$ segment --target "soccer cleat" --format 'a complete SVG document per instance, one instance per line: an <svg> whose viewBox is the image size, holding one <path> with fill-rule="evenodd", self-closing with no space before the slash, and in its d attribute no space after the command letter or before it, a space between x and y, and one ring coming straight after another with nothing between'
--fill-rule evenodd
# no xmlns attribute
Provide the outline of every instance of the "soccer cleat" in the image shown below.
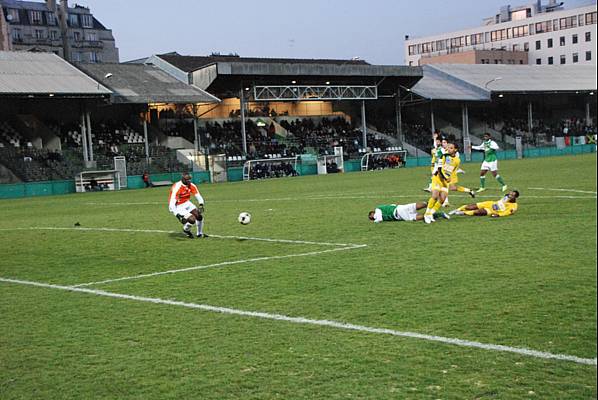
<svg viewBox="0 0 598 400"><path fill-rule="evenodd" d="M472 190L471 190L467 193L473 198L475 198L475 192Z"/></svg>
<svg viewBox="0 0 598 400"><path fill-rule="evenodd" d="M445 219L450 220L451 218L447 213L441 212L440 215L440 217Z"/></svg>
<svg viewBox="0 0 598 400"><path fill-rule="evenodd" d="M486 188L481 188L477 189L476 193L480 193L486 191Z"/></svg>
<svg viewBox="0 0 598 400"><path fill-rule="evenodd" d="M183 232L188 238L193 239L194 237L192 233L188 230L185 230L183 227Z"/></svg>
<svg viewBox="0 0 598 400"><path fill-rule="evenodd" d="M429 187L422 189L423 191L427 192L431 192L431 188Z"/></svg>
<svg viewBox="0 0 598 400"><path fill-rule="evenodd" d="M507 187L508 189L507 185L503 185L501 188L502 192L503 192L507 191Z"/></svg>
<svg viewBox="0 0 598 400"><path fill-rule="evenodd" d="M208 234L204 233L199 233L201 234L197 234L196 237L199 238L208 238L209 236Z"/></svg>
<svg viewBox="0 0 598 400"><path fill-rule="evenodd" d="M435 222L435 221L432 215L424 215L424 222L427 224L431 224L429 223Z"/></svg>
<svg viewBox="0 0 598 400"><path fill-rule="evenodd" d="M460 210L456 209L457 210L453 210L449 212L449 215L464 215L464 212Z"/></svg>

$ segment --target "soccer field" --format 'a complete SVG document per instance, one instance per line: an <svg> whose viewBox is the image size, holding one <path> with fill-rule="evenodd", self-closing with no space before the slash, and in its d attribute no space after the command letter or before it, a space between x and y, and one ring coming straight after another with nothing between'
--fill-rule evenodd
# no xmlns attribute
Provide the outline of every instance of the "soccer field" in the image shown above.
<svg viewBox="0 0 598 400"><path fill-rule="evenodd" d="M510 187L520 190L519 212L508 218L456 217L429 225L404 222L372 224L366 214L380 203L427 201L428 167L199 186L206 201L206 231L211 238L190 240L181 233L181 225L167 210L168 188L68 195L0 201L0 399L56 398L153 399L312 399L316 398L429 399L596 398L596 154L500 162L501 173ZM465 164L461 184L477 188L479 164ZM501 198L497 182L491 177L479 201ZM472 202L469 196L450 193L451 207ZM240 211L250 211L253 223L243 227L235 219Z"/></svg>

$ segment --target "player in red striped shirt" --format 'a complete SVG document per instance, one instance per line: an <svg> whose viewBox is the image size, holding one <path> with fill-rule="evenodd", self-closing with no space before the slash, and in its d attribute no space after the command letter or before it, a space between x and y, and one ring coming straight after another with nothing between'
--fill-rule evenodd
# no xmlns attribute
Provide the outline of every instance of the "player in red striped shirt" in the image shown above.
<svg viewBox="0 0 598 400"><path fill-rule="evenodd" d="M190 238L194 237L190 229L192 225L196 225L197 232L196 236L200 238L209 236L203 232L203 222L204 200L198 190L197 186L191 182L191 175L188 173L183 173L181 180L177 182L171 187L169 195L169 211L174 214L179 221L183 224L183 232ZM191 201L191 196L194 196L198 204L197 208Z"/></svg>

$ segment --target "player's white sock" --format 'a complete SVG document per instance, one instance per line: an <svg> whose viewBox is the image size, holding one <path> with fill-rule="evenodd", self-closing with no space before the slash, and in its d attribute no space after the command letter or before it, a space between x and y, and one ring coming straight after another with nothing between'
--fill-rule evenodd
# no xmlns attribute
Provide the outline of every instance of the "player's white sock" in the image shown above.
<svg viewBox="0 0 598 400"><path fill-rule="evenodd" d="M189 231L189 230L192 225L193 224L191 224L188 222L184 224L183 228L185 231Z"/></svg>
<svg viewBox="0 0 598 400"><path fill-rule="evenodd" d="M197 235L202 235L203 233L203 226L204 222L202 219L201 221L197 221L196 225L197 229Z"/></svg>

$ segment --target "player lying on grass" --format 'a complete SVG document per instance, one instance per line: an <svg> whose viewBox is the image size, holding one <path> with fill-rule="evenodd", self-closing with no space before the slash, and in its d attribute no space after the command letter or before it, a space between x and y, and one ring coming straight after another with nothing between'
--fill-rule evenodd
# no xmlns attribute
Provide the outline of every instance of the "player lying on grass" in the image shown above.
<svg viewBox="0 0 598 400"><path fill-rule="evenodd" d="M475 204L465 205L457 209L450 212L449 214L454 215L481 216L502 217L514 214L518 208L517 200L519 196L519 192L517 190L513 190L506 195L501 200L495 201L489 201L477 203Z"/></svg>
<svg viewBox="0 0 598 400"><path fill-rule="evenodd" d="M424 219L423 214L420 214L416 211L426 208L426 203L422 202L414 203L399 205L401 204L380 205L375 208L375 210L369 212L368 217L370 220L376 223L392 221L420 221ZM436 217L450 219L448 215L442 212L435 214Z"/></svg>
<svg viewBox="0 0 598 400"><path fill-rule="evenodd" d="M171 187L169 197L169 211L174 214L179 221L183 224L183 232L190 238L194 237L190 229L192 225L196 224L197 233L196 237L208 237L208 235L203 233L203 222L204 200L198 190L196 185L191 182L191 174L185 173L181 176L181 180L177 182ZM194 205L190 199L193 194L198 204L199 208Z"/></svg>

